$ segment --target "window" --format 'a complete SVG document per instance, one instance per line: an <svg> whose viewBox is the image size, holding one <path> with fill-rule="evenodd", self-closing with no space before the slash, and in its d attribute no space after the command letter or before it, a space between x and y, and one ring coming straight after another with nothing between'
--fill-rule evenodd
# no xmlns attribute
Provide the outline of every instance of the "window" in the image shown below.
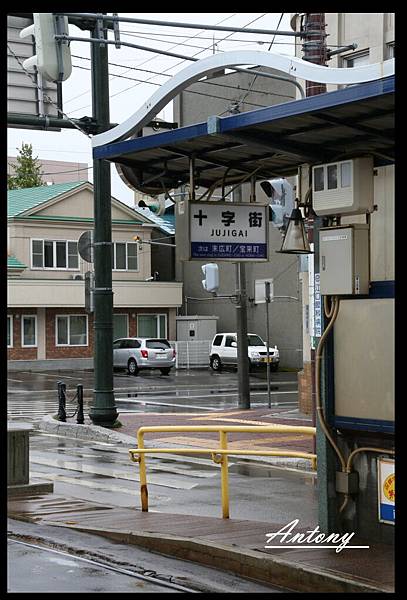
<svg viewBox="0 0 407 600"><path fill-rule="evenodd" d="M329 165L327 168L327 185L328 189L335 189L338 187L337 184L337 165L335 164L333 165Z"/></svg>
<svg viewBox="0 0 407 600"><path fill-rule="evenodd" d="M78 246L76 241L32 240L31 252L32 258L32 268L49 269L69 269L78 270Z"/></svg>
<svg viewBox="0 0 407 600"><path fill-rule="evenodd" d="M343 162L345 163L341 163L341 187L350 187L351 185L351 163L349 162Z"/></svg>
<svg viewBox="0 0 407 600"><path fill-rule="evenodd" d="M128 336L128 314L113 314L113 339L115 340L119 338L123 338Z"/></svg>
<svg viewBox="0 0 407 600"><path fill-rule="evenodd" d="M21 332L22 334L22 347L37 347L36 334L36 315L31 315L29 316L22 316L21 322L22 322Z"/></svg>
<svg viewBox="0 0 407 600"><path fill-rule="evenodd" d="M138 267L137 244L130 242L113 242L112 259L112 270L118 270L137 271Z"/></svg>
<svg viewBox="0 0 407 600"><path fill-rule="evenodd" d="M164 314L139 314L137 317L137 335L141 337L152 337L167 338L167 322L166 324L167 316Z"/></svg>
<svg viewBox="0 0 407 600"><path fill-rule="evenodd" d="M324 187L324 167L318 167L313 170L314 179L314 191L323 191Z"/></svg>
<svg viewBox="0 0 407 600"><path fill-rule="evenodd" d="M232 343L235 342L236 342L236 338L232 336L226 336L225 345L225 347L232 347Z"/></svg>
<svg viewBox="0 0 407 600"><path fill-rule="evenodd" d="M61 315L56 317L56 346L87 346L87 315Z"/></svg>
<svg viewBox="0 0 407 600"><path fill-rule="evenodd" d="M357 54L351 55L347 57L344 57L345 64L344 66L348 68L358 67L366 65L370 64L369 63L369 50Z"/></svg>
<svg viewBox="0 0 407 600"><path fill-rule="evenodd" d="M217 335L214 340L213 343L214 346L220 346L222 342L223 336L221 335Z"/></svg>
<svg viewBox="0 0 407 600"><path fill-rule="evenodd" d="M13 319L12 315L8 315L7 318L7 347L13 347Z"/></svg>
<svg viewBox="0 0 407 600"><path fill-rule="evenodd" d="M163 349L165 350L172 347L171 346L166 339L158 339L154 340L147 340L146 343L146 348L155 349Z"/></svg>

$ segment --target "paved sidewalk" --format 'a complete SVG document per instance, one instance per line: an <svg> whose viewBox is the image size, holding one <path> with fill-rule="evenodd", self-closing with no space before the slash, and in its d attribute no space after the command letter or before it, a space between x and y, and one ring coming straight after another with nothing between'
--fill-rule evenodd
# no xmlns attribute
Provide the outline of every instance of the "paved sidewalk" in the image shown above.
<svg viewBox="0 0 407 600"><path fill-rule="evenodd" d="M231 571L237 574L300 592L393 592L394 579L393 568L393 547L382 544L371 544L369 549L346 549L338 553L331 549L291 549L283 546L277 549L266 549L267 533L279 531L281 525L269 523L174 514L144 513L139 510L104 505L82 500L49 494L45 496L29 496L18 499L11 499L8 504L8 517L15 519L73 529L102 536L123 543L132 544L175 557ZM368 545L364 540L352 538L352 545ZM297 533L306 531L298 528Z"/></svg>
<svg viewBox="0 0 407 600"><path fill-rule="evenodd" d="M370 549L345 549L337 554L334 549L318 548L314 549L292 548L265 549L266 534L280 530L282 524L154 512L143 513L138 509L115 507L50 494L11 499L9 503L9 517L74 529L103 536L125 543L139 545L162 553L231 571L237 574L302 592L394 592L394 546L383 544L371 544L361 539L352 538L352 545L370 545ZM115 443L129 447L136 447L136 434L138 427L151 425L268 424L311 425L302 414L282 410L261 408L248 411L236 410L205 414L199 413L153 413L119 414L122 427L118 430L109 430L90 424L78 425L73 422L61 423L48 416L40 423L40 428L70 437ZM230 447L250 449L285 448L313 452L312 438L300 434L229 434ZM146 447L179 445L193 447L216 443L219 435L210 433L199 434L155 433L146 436ZM310 460L267 458L273 464L310 469ZM303 524L305 529L295 529L295 534L312 529L317 525ZM276 493L270 501L284 503L284 497ZM298 498L298 519L301 526L301 498ZM302 460L302 464L291 462Z"/></svg>

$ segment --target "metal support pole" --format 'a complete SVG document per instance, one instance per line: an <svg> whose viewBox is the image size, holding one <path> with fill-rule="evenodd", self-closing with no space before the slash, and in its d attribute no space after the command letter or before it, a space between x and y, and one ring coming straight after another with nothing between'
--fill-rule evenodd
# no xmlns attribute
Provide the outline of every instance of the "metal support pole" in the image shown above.
<svg viewBox="0 0 407 600"><path fill-rule="evenodd" d="M266 367L267 371L267 390L268 404L268 408L271 408L270 383L270 374L269 351L270 339L269 316L270 292L270 282L265 282L265 290L266 312L266 328L267 350L267 363Z"/></svg>
<svg viewBox="0 0 407 600"><path fill-rule="evenodd" d="M78 383L77 388L77 400L78 404L77 423L80 424L84 424L83 400L83 385Z"/></svg>
<svg viewBox="0 0 407 600"><path fill-rule="evenodd" d="M241 262L236 263L236 291L238 302L236 306L237 352L238 384L238 392L239 396L238 403L239 408L250 409L250 393L249 370L248 345L247 332L247 299L246 284L245 263ZM237 187L234 193L234 202L241 202L241 188Z"/></svg>
<svg viewBox="0 0 407 600"><path fill-rule="evenodd" d="M223 518L229 518L229 497L228 474L228 454L223 454L221 458L221 486L222 508L222 514ZM223 450L227 450L227 433L224 431L220 431L220 448Z"/></svg>
<svg viewBox="0 0 407 600"><path fill-rule="evenodd" d="M66 406L66 385L63 381L59 381L57 385L58 385L58 409L57 420L64 422L66 422L66 412L65 408Z"/></svg>
<svg viewBox="0 0 407 600"><path fill-rule="evenodd" d="M247 334L247 298L245 276L245 263L238 263L236 266L236 275L238 302L236 306L237 338L237 357L238 379L239 402L238 403L239 408L250 409L250 394L249 371L248 345Z"/></svg>
<svg viewBox="0 0 407 600"><path fill-rule="evenodd" d="M145 453L140 453L139 458L139 464L140 488L141 498L142 512L148 512L148 493L146 472ZM144 449L144 441L143 432L137 431L137 445L138 449Z"/></svg>
<svg viewBox="0 0 407 600"><path fill-rule="evenodd" d="M190 188L189 199L192 201L196 200L195 199L195 157L193 154L190 158L189 162L190 176Z"/></svg>
<svg viewBox="0 0 407 600"><path fill-rule="evenodd" d="M94 255L95 275L94 308L94 403L91 408L89 415L94 424L107 427L112 427L117 419L118 414L115 406L113 384L113 303L111 253L111 191L110 164L106 161L96 158L93 162L94 182ZM99 132L106 131L109 127L109 85L108 62L108 44L92 44L91 48L92 70L92 100L93 116L98 124ZM97 21L91 36L107 39L107 30L101 26L101 22Z"/></svg>

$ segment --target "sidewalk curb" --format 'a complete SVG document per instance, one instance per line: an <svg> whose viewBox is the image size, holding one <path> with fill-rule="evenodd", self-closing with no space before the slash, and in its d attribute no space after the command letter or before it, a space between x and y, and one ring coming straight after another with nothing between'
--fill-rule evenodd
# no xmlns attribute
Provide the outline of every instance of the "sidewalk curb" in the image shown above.
<svg viewBox="0 0 407 600"><path fill-rule="evenodd" d="M46 415L41 421L35 424L36 429L57 435L70 437L86 441L91 441L126 445L130 448L137 448L137 443L136 434L134 437L120 432L91 424L77 425L79 424L58 421L51 415ZM313 475L317 475L310 467L310 461L305 459L284 457L249 456L235 457L245 462L255 462L278 468L306 471ZM154 446L158 448L165 448L169 445L163 442L154 441ZM186 444L180 444L172 443L174 449L178 447L186 448ZM233 461L233 455L229 458Z"/></svg>
<svg viewBox="0 0 407 600"><path fill-rule="evenodd" d="M261 552L249 549L239 550L231 546L213 545L213 541L207 542L202 540L198 541L183 537L151 533L108 530L92 526L70 525L50 521L46 524L61 527L66 527L87 533L92 533L122 543L139 546L175 558L186 560L227 571L265 583L281 586L297 592L313 592L344 593L348 592L369 593L391 593L393 589L380 587L344 576L342 577L332 572L320 570L312 567L301 566L278 557L271 556Z"/></svg>
<svg viewBox="0 0 407 600"><path fill-rule="evenodd" d="M124 445L123 444L134 446L136 442L135 437L129 436L103 427L90 424L86 424L80 425L75 423L63 422L57 420L51 415L46 415L41 421L35 424L36 429L62 436L71 437L87 441L94 441Z"/></svg>

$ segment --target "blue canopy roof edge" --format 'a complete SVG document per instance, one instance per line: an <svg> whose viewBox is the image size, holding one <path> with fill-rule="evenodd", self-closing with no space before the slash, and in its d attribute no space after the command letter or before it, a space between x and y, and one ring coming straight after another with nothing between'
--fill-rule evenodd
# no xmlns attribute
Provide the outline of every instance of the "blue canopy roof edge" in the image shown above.
<svg viewBox="0 0 407 600"><path fill-rule="evenodd" d="M353 85L339 90L259 109L225 117L219 117L216 134L220 134L250 126L257 125L292 116L305 114L374 97L392 93L395 91L395 76L385 78L362 84ZM93 158L100 159L113 160L119 156L144 150L151 149L208 135L208 123L204 122L144 137L139 137L128 140L93 148Z"/></svg>

